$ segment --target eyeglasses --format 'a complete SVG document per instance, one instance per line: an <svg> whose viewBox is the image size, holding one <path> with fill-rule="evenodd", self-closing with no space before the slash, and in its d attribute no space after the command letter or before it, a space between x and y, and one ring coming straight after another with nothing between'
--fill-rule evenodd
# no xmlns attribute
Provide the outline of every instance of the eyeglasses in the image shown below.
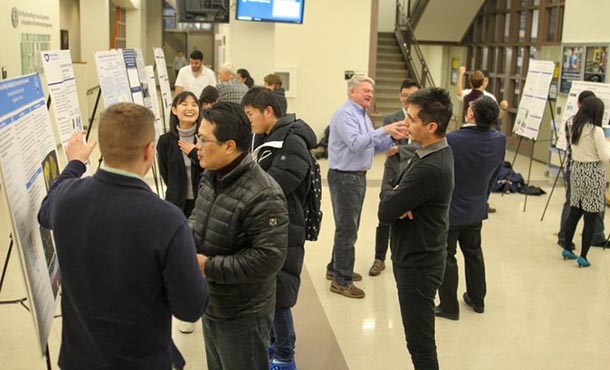
<svg viewBox="0 0 610 370"><path fill-rule="evenodd" d="M198 142L199 142L202 144L209 143L213 143L222 144L226 142L226 141L213 140L209 140L204 138L200 135L197 135Z"/></svg>

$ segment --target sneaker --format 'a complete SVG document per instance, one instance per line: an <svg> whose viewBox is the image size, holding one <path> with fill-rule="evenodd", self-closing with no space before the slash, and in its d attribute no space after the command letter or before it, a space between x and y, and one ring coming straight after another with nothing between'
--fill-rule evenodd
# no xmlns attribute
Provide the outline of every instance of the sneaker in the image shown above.
<svg viewBox="0 0 610 370"><path fill-rule="evenodd" d="M356 287L355 285L351 284L347 286L343 286L338 284L333 280L330 287L330 291L344 296L350 298L365 298L365 292L361 289Z"/></svg>
<svg viewBox="0 0 610 370"><path fill-rule="evenodd" d="M467 292L466 291L463 295L464 302L473 309L476 313L480 313L480 314L484 313L484 306L475 306L471 300Z"/></svg>
<svg viewBox="0 0 610 370"><path fill-rule="evenodd" d="M275 359L274 359L270 361L269 366L269 370L295 370L297 369L296 364L294 360L286 361Z"/></svg>
<svg viewBox="0 0 610 370"><path fill-rule="evenodd" d="M376 276L380 275L383 270L385 270L385 265L384 261L376 259L375 259L372 266L369 270L368 274L371 276Z"/></svg>
<svg viewBox="0 0 610 370"><path fill-rule="evenodd" d="M361 281L363 278L361 274L354 272L353 271L352 280L353 281ZM333 280L335 276L334 271L327 271L326 275L326 279L330 281L331 280Z"/></svg>
<svg viewBox="0 0 610 370"><path fill-rule="evenodd" d="M185 333L186 334L191 333L195 330L195 326L194 323L183 321L179 321L178 325L178 329L181 333Z"/></svg>

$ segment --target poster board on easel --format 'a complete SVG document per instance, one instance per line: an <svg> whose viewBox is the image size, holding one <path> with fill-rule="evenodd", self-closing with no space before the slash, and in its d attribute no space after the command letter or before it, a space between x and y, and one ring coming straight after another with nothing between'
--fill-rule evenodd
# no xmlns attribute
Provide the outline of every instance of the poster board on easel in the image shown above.
<svg viewBox="0 0 610 370"><path fill-rule="evenodd" d="M56 146L50 119L46 105L41 80L37 73L7 80L0 81L0 175L11 223L13 239L19 253L31 307L34 326L39 339L41 353L45 352L56 308L56 300L60 285L59 267L52 236L50 231L40 227L37 220L37 213L49 187L59 174Z"/></svg>
<svg viewBox="0 0 610 370"><path fill-rule="evenodd" d="M124 102L133 102L132 95L123 59L121 53L115 49L108 51L99 51L95 53L96 67L104 104L107 107L113 104Z"/></svg>
<svg viewBox="0 0 610 370"><path fill-rule="evenodd" d="M548 61L532 60L530 63L524 87L523 88L515 122L512 132L526 139L536 140L538 135L549 93L549 89L553 76L555 65L554 61Z"/></svg>
<svg viewBox="0 0 610 370"><path fill-rule="evenodd" d="M75 131L83 131L83 119L79 104L77 88L69 50L56 50L54 51L42 51L41 56L47 84L55 117L55 122L62 146L65 155L66 144Z"/></svg>
<svg viewBox="0 0 610 370"><path fill-rule="evenodd" d="M163 49L159 48L153 48L154 55L157 75L160 89L161 93L162 108L164 130L167 131L167 127L169 124L169 119L172 101L172 96L168 77L167 73L167 69L166 62Z"/></svg>
<svg viewBox="0 0 610 370"><path fill-rule="evenodd" d="M604 102L605 109L602 121L603 125L608 125L610 120L610 84L584 81L573 81L564 107L560 127L557 128L559 132L558 138L555 145L558 149L565 150L567 149L567 143L565 133L565 122L578 111L578 95L583 91L587 90L591 91Z"/></svg>

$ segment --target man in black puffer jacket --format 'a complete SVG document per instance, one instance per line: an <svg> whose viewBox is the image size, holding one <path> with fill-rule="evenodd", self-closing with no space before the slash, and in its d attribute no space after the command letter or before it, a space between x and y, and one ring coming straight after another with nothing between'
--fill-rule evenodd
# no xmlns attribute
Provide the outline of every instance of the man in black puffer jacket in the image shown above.
<svg viewBox="0 0 610 370"><path fill-rule="evenodd" d="M200 185L195 207L189 221L199 253L206 256L203 270L208 280L210 291L210 303L203 319L205 344L208 369L213 370L231 369L269 370L267 348L275 304L276 288L276 276L285 261L288 230L288 215L285 196L277 183L254 162L248 152L251 136L251 127L243 110L235 103L221 102L202 114L203 118L198 133L198 157L201 167L205 168Z"/></svg>
<svg viewBox="0 0 610 370"><path fill-rule="evenodd" d="M242 104L250 120L254 134L252 149L254 160L278 182L287 199L290 222L288 232L288 251L286 261L277 276L277 297L273 324L272 347L273 352L272 365L274 369L288 370L297 369L294 361L295 335L291 307L296 305L304 256L305 228L304 204L311 185L310 170L312 157L308 150L316 145L317 140L314 132L303 120L297 120L293 114L285 116L275 95L267 89L258 87L250 90L243 98Z"/></svg>

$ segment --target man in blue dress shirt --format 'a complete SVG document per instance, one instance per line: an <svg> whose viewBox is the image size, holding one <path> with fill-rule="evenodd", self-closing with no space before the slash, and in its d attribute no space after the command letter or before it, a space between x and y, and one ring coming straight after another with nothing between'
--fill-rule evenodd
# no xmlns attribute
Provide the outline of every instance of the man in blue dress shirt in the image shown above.
<svg viewBox="0 0 610 370"><path fill-rule="evenodd" d="M406 126L403 120L374 129L367 112L373 98L374 88L374 81L368 77L357 75L348 81L348 100L336 111L331 120L328 153L329 162L328 181L335 223L335 231L333 249L331 260L327 267L327 279L332 280L330 290L350 298L364 298L365 292L354 285L352 280L362 280L362 275L354 273L355 246L366 187L366 172L371 166L374 153L387 151L394 144L392 138L399 140L406 137Z"/></svg>

